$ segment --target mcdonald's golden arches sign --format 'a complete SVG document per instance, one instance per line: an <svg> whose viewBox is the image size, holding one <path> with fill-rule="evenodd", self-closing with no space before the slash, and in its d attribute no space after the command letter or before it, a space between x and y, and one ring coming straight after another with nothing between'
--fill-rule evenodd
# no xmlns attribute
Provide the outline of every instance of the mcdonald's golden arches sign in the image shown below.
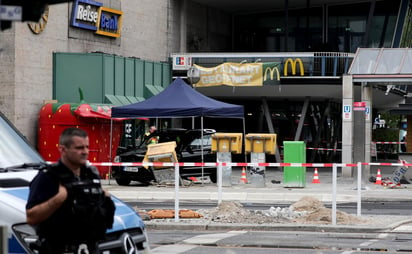
<svg viewBox="0 0 412 254"><path fill-rule="evenodd" d="M300 72L300 76L304 76L304 66L302 60L299 58L294 59L290 58L289 58L285 61L284 66L284 76L288 76L289 71L288 73L289 64L291 67L291 73L292 75L296 75L297 73L297 67Z"/></svg>

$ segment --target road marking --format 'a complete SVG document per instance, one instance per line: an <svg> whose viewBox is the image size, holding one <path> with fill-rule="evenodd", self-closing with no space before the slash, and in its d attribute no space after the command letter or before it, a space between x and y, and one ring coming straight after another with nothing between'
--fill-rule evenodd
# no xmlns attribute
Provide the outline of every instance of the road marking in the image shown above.
<svg viewBox="0 0 412 254"><path fill-rule="evenodd" d="M209 234L205 234L192 237L185 240L183 242L187 244L211 244L215 243L220 240L238 235L247 233L247 231L230 231L225 233Z"/></svg>
<svg viewBox="0 0 412 254"><path fill-rule="evenodd" d="M167 245L161 246L151 249L151 253L156 254L176 254L183 253L187 251L191 250L205 244L211 244L215 243L220 240L238 235L243 234L248 232L246 231L230 231L225 233L211 234L204 234L195 236L182 241L183 244Z"/></svg>
<svg viewBox="0 0 412 254"><path fill-rule="evenodd" d="M389 234L387 233L383 233L379 234L377 238L380 239L386 239L387 238Z"/></svg>
<svg viewBox="0 0 412 254"><path fill-rule="evenodd" d="M372 239L368 241L362 243L358 246L365 247L369 246L379 241L379 239L384 239L389 235L386 233L382 233L378 235L377 238L378 239Z"/></svg>
<svg viewBox="0 0 412 254"><path fill-rule="evenodd" d="M193 249L199 247L198 245L166 245L158 247L157 247L153 249L152 248L150 253L155 254L176 254L183 253L185 252Z"/></svg>
<svg viewBox="0 0 412 254"><path fill-rule="evenodd" d="M366 242L361 243L359 246L365 247L370 245L378 241L374 239L372 240L370 240Z"/></svg>
<svg viewBox="0 0 412 254"><path fill-rule="evenodd" d="M412 232L412 225L408 224L406 225L402 225L398 227L391 231L394 232Z"/></svg>

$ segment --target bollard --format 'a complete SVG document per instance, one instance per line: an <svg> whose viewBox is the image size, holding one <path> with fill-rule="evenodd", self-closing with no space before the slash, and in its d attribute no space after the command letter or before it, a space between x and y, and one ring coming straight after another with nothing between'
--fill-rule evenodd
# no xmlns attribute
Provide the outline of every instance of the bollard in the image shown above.
<svg viewBox="0 0 412 254"><path fill-rule="evenodd" d="M253 166L248 170L250 171L249 178L249 182L252 187L256 187L258 188L265 187L265 167L263 166ZM264 163L265 161L265 153L259 153L251 152L251 162L254 163Z"/></svg>
<svg viewBox="0 0 412 254"><path fill-rule="evenodd" d="M232 163L232 157L231 153L236 153L238 154L242 152L242 133L215 133L212 137L212 146L211 150L217 152L217 163ZM222 179L221 186L229 187L232 186L232 165L221 165L221 177Z"/></svg>
<svg viewBox="0 0 412 254"><path fill-rule="evenodd" d="M0 253L8 253L8 233L7 226L5 225L0 225Z"/></svg>
<svg viewBox="0 0 412 254"><path fill-rule="evenodd" d="M265 163L265 153L271 154L275 154L276 150L276 134L254 133L250 133L246 135L246 142L245 151L251 155L251 163ZM262 166L257 166L257 165L250 168L250 177L249 183L254 187L265 187L265 173L266 167Z"/></svg>
<svg viewBox="0 0 412 254"><path fill-rule="evenodd" d="M232 166L230 166L224 165L226 166L222 166L222 186L228 187L232 186L231 175L232 177ZM217 152L217 162L230 163L231 163L231 153L229 152Z"/></svg>

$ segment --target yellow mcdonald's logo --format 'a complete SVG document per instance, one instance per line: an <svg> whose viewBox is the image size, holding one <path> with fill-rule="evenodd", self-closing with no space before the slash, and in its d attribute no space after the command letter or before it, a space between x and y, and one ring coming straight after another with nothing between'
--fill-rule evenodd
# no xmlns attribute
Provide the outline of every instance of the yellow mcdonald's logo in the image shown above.
<svg viewBox="0 0 412 254"><path fill-rule="evenodd" d="M292 75L296 75L296 65L299 64L300 75L303 76L304 76L304 68L302 60L300 58L296 58L294 61L292 58L290 58L286 60L284 64L284 76L287 76L288 74L288 65L290 62L292 73Z"/></svg>
<svg viewBox="0 0 412 254"><path fill-rule="evenodd" d="M268 72L270 76L270 80L273 80L274 78L275 70L277 75L276 78L279 82L280 79L280 75L279 72L278 67L272 67L274 68L266 67L264 74L264 76L263 80L266 81L268 78Z"/></svg>

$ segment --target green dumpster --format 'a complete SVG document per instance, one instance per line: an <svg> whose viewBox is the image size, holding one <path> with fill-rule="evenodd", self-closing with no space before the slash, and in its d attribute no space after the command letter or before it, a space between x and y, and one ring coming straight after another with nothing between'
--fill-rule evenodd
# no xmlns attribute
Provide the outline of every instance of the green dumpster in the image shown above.
<svg viewBox="0 0 412 254"><path fill-rule="evenodd" d="M302 141L284 141L284 163L306 163L306 144ZM302 188L306 186L306 167L298 166L300 167L295 167L285 166L284 169L284 180L283 178L284 187L300 187Z"/></svg>

